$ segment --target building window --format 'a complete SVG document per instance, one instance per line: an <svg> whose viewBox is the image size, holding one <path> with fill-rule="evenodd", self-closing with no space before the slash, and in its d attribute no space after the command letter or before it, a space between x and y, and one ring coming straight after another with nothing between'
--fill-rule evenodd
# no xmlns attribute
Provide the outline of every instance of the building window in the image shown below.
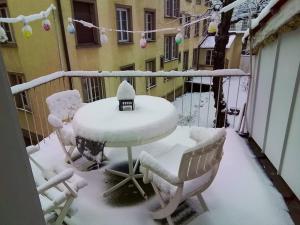
<svg viewBox="0 0 300 225"><path fill-rule="evenodd" d="M164 60L165 62L164 57L162 54L160 57L160 69L163 70L164 68Z"/></svg>
<svg viewBox="0 0 300 225"><path fill-rule="evenodd" d="M96 1L94 0L87 0L83 1L77 0L73 0L74 19L78 20L83 20L87 22L89 22L97 26L98 25L97 12ZM100 44L99 37L99 32L98 30L94 28L90 28L86 27L79 23L75 23L76 29L76 35L77 45L79 46L83 46L98 45Z"/></svg>
<svg viewBox="0 0 300 225"><path fill-rule="evenodd" d="M195 37L199 36L200 26L200 22L196 22L198 23L195 23L194 36ZM198 17L197 16L196 20L200 19Z"/></svg>
<svg viewBox="0 0 300 225"><path fill-rule="evenodd" d="M131 6L116 5L116 15L117 29L119 30L117 33L118 42L121 43L129 43L133 41L133 37L132 33L126 32L132 30L132 13Z"/></svg>
<svg viewBox="0 0 300 225"><path fill-rule="evenodd" d="M208 20L203 20L203 25L202 36L206 36L208 32L208 28L209 22Z"/></svg>
<svg viewBox="0 0 300 225"><path fill-rule="evenodd" d="M18 109L26 110L30 111L30 107L28 99L28 96L27 96L25 91L14 95L15 102ZM25 77L23 74L19 73L11 73L9 72L8 74L11 87L12 86L13 86L24 83L25 81Z"/></svg>
<svg viewBox="0 0 300 225"><path fill-rule="evenodd" d="M199 5L201 5L201 0L196 0L196 4Z"/></svg>
<svg viewBox="0 0 300 225"><path fill-rule="evenodd" d="M211 65L211 67L214 63L213 52L213 50L207 50L206 53L206 65Z"/></svg>
<svg viewBox="0 0 300 225"><path fill-rule="evenodd" d="M242 21L242 23L241 30L244 31L248 29L248 19L246 19Z"/></svg>
<svg viewBox="0 0 300 225"><path fill-rule="evenodd" d="M165 61L169 61L175 59L177 59L178 55L178 47L175 42L175 34L173 37L173 35L171 36L165 36L164 43L165 47L164 45L165 57Z"/></svg>
<svg viewBox="0 0 300 225"><path fill-rule="evenodd" d="M164 0L165 17L179 17L180 9L180 0Z"/></svg>
<svg viewBox="0 0 300 225"><path fill-rule="evenodd" d="M186 26L184 29L184 38L190 38L190 26ZM191 16L190 15L186 15L185 18L185 24L187 24L191 22Z"/></svg>
<svg viewBox="0 0 300 225"><path fill-rule="evenodd" d="M184 71L188 70L189 58L189 51L184 51L183 54L183 71Z"/></svg>
<svg viewBox="0 0 300 225"><path fill-rule="evenodd" d="M212 6L211 5L211 0L204 0L204 5L208 7Z"/></svg>
<svg viewBox="0 0 300 225"><path fill-rule="evenodd" d="M145 64L145 70L148 71L155 72L156 70L156 60L154 59L150 59L152 60L147 60ZM146 77L146 88L147 90L155 86L156 86L156 77Z"/></svg>
<svg viewBox="0 0 300 225"><path fill-rule="evenodd" d="M197 69L197 67L199 59L199 49L198 48L194 48L193 51L193 58L192 65L194 69Z"/></svg>
<svg viewBox="0 0 300 225"><path fill-rule="evenodd" d="M103 78L95 77L89 77L91 78L86 78L82 79L83 85L83 97L85 102L91 102L105 98L105 85L104 80Z"/></svg>
<svg viewBox="0 0 300 225"><path fill-rule="evenodd" d="M134 90L136 86L135 85L135 78L133 77L121 77L120 79L121 83L124 79L125 80L131 84L134 88ZM135 65L133 64L129 64L131 65L128 65L120 67L120 70L123 71L131 70L135 70Z"/></svg>
<svg viewBox="0 0 300 225"><path fill-rule="evenodd" d="M145 25L145 31L154 30L156 29L156 24L155 11L153 10L145 10L145 16L144 21ZM145 39L146 37L147 41L155 41L156 37L154 32L150 33L146 33L145 35Z"/></svg>
<svg viewBox="0 0 300 225"><path fill-rule="evenodd" d="M7 37L8 38L7 43L15 43L15 41L12 30L12 25L7 23L1 23L2 28L5 30ZM6 4L0 4L0 16L1 18L5 18L9 17L8 9Z"/></svg>

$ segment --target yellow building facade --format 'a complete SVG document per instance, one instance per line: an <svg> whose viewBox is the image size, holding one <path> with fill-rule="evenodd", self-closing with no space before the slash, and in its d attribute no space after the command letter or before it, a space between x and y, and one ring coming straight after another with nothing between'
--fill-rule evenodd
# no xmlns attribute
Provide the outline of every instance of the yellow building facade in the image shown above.
<svg viewBox="0 0 300 225"><path fill-rule="evenodd" d="M52 25L50 31L44 31L40 20L29 23L34 33L30 38L25 38L22 33L23 23L11 24L9 27L12 38L6 43L1 44L1 51L12 86L27 81L58 71L77 70L116 71L125 69L158 71L163 70L168 71L195 68L196 62L196 50L202 37L203 26L200 22L198 28L194 25L184 32L186 36L183 42L175 52L166 53L166 42L170 43L169 35L175 48L174 40L177 30L168 31L156 33L154 40L149 40L146 48L141 48L139 43L141 38L141 33L134 33L128 42L121 43L117 32L106 32L109 41L101 46L99 32L95 31L93 43L81 43L89 35L90 31L82 34L80 24L75 23L76 33L72 35L66 31L68 24L68 18L82 19L81 17L89 19L93 16L92 21L95 25L119 30L118 13L128 9L127 14L129 26L127 30L138 30L142 31L146 29L146 12L150 13L153 18L151 29L157 29L169 27L181 27L184 22L192 21L197 17L189 17L204 13L207 9L203 1L193 0L157 0L151 1L143 0L46 0L42 1L22 0L0 0L0 8L6 12L2 17L16 17L20 15L28 15L45 10L52 4L57 8L48 18ZM184 80L180 78L166 79L162 77L158 77L150 81L148 77L134 78L134 84L137 94L148 94L171 98L174 91L182 88ZM28 105L28 114L24 113L24 107L19 107L21 126L25 130L35 130L31 113L38 113L45 108L44 98L34 99L35 95L42 96L50 94L61 89L55 82L43 92L37 88L33 91L28 92L25 105ZM117 77L101 79L102 97L115 96L117 88L122 78ZM88 95L84 89L86 85L91 85L78 78L72 78L73 88L79 89L83 95ZM43 123L47 121L47 113L41 113L41 121L36 121L36 126L39 134L42 134ZM48 134L51 130L44 128L43 133ZM83 96L86 101L90 101L89 96ZM30 125L29 129L25 125L27 120ZM182 20L177 17L185 15Z"/></svg>

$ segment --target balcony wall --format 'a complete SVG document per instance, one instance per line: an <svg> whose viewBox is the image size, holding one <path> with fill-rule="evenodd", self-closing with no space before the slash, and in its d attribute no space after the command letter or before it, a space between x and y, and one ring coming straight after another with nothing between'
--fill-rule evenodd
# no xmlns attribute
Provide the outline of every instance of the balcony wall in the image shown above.
<svg viewBox="0 0 300 225"><path fill-rule="evenodd" d="M299 123L300 117L300 96L299 91L300 69L300 47L299 43L300 35L300 27L297 30L282 34L273 42L266 45L260 49L259 56L256 63L257 67L256 81L256 85L253 86L255 95L254 104L252 130L251 134L253 138L262 150L274 165L278 172L285 180L299 198L300 196L300 164L295 160L300 158L300 153L299 149L300 143L299 135L300 131Z"/></svg>

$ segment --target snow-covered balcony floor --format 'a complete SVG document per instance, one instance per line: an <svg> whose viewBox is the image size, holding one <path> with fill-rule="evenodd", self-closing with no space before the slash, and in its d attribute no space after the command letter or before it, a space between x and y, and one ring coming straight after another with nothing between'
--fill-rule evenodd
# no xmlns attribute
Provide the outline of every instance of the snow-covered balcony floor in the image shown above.
<svg viewBox="0 0 300 225"><path fill-rule="evenodd" d="M248 146L245 140L240 137L231 129L227 129L227 136L224 148L224 155L217 175L211 186L205 191L203 195L209 209L209 211L203 213L197 199L192 199L185 203L182 212L177 212L175 216L181 223L193 225L251 225L255 224L264 225L286 225L293 224L281 195L272 185L257 163ZM87 172L77 171L78 174L87 180L88 186L81 190L78 197L73 203L74 207L78 209L77 213L71 217L71 224L78 225L115 225L119 224L126 225L142 225L162 224L162 221L153 221L148 209L154 207L158 204L154 196L148 200L126 206L117 206L109 203L107 199L103 198L102 194L107 188L107 176L104 172L105 166L112 166L117 164L117 162L126 161L127 155L125 149L120 149L106 148L105 152L109 160L107 164L99 169ZM56 136L54 134L41 143L41 150L33 155L44 167L59 166L71 166L64 163L64 156L61 150ZM154 154L167 148L179 142L183 142L187 145L192 145L193 141L189 139L189 127L178 127L176 131L168 137L157 142L142 146L134 147L133 152L135 159L141 150L146 150ZM140 194L132 187L132 193L133 197ZM121 188L118 192L122 192Z"/></svg>

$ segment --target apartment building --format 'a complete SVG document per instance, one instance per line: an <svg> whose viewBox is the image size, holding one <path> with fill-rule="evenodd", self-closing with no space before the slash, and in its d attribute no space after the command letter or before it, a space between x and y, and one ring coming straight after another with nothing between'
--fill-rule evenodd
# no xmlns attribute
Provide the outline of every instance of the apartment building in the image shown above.
<svg viewBox="0 0 300 225"><path fill-rule="evenodd" d="M1 44L1 49L11 85L19 84L56 71L67 70L79 71L84 70L108 71L129 70L165 71L195 69L199 60L197 47L204 34L205 24L197 23L184 29L184 42L180 45L175 45L175 36L178 30L146 34L147 48L141 48L139 44L141 33L115 32L106 32L108 43L101 45L99 30L85 27L78 23L74 23L76 30L75 34L67 33L68 18L87 21L98 26L121 30L150 30L171 27L180 27L184 24L195 20L197 15L207 11L208 1L190 0L156 0L152 1L130 0L70 0L66 1L58 0L35 1L29 0L19 1L15 0L0 0L0 17L16 17L20 15L28 15L45 10L52 4L57 8L48 18L51 22L51 31L44 31L40 20L30 23L34 34L29 38L25 38L22 33L23 23L11 24L1 24L8 36L8 41ZM118 85L125 78L116 77L112 78L65 79L66 85L72 85L72 88L80 90L85 102L92 101L106 97L115 96ZM146 78L142 77L128 79L136 89L137 94L148 94L171 98L174 88L180 93L184 82L183 78L168 79L163 77ZM19 109L21 121L31 120L30 115L25 118L23 111L36 112L42 110L31 103L31 95L21 94L14 98ZM46 91L48 95L55 88L55 84ZM41 104L45 103L41 99Z"/></svg>

